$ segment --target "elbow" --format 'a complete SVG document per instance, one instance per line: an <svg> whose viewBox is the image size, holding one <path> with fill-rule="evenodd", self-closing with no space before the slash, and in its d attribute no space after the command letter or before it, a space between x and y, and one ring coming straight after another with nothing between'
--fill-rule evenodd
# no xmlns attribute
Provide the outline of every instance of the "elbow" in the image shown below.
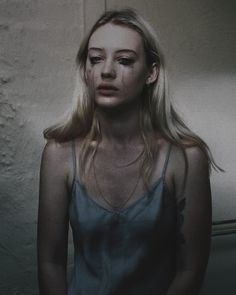
<svg viewBox="0 0 236 295"><path fill-rule="evenodd" d="M202 272L191 270L182 270L177 272L175 277L169 289L167 294L170 295L198 295L200 294L200 290L203 282L204 275Z"/></svg>

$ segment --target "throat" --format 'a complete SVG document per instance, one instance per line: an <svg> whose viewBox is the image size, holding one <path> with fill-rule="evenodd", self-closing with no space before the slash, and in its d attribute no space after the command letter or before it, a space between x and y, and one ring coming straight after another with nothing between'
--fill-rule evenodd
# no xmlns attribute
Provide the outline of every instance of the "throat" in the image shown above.
<svg viewBox="0 0 236 295"><path fill-rule="evenodd" d="M125 108L121 111L122 110L117 110L97 109L96 111L100 126L102 137L103 144L107 146L115 146L120 147L128 145L131 143L136 144L140 144L142 141L140 129L140 107L137 105L130 109L129 107Z"/></svg>

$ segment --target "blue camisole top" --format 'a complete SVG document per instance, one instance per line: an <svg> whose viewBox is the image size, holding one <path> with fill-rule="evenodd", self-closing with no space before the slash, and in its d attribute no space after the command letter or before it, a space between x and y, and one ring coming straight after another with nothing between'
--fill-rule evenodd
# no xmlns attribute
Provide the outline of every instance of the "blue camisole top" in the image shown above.
<svg viewBox="0 0 236 295"><path fill-rule="evenodd" d="M115 211L103 207L91 198L81 184L77 176L75 143L73 142L72 147L74 171L74 179L69 210L69 217L73 235L74 249L74 264L72 276L68 285L68 295L75 295L155 295L165 295L175 275L176 229L177 219L175 198L168 190L165 180L165 174L170 152L170 147L167 154L161 177L156 182L148 192L125 208Z"/></svg>

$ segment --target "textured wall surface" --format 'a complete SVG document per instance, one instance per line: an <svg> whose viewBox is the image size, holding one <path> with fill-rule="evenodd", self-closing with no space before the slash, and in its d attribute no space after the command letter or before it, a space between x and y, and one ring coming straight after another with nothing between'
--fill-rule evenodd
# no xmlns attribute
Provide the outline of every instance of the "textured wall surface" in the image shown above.
<svg viewBox="0 0 236 295"><path fill-rule="evenodd" d="M191 127L209 143L217 160L226 170L226 174L213 174L212 183L214 206L214 219L236 218L235 189L236 160L235 145L235 96L236 88L235 77L236 73L235 10L235 1L207 0L194 1L196 0L122 1L118 1L66 0L0 0L0 294L7 295L38 295L36 272L36 226L38 195L38 177L40 157L43 146L42 130L56 120L68 106L73 91L74 61L77 49L84 32L104 9L116 6L127 5L138 8L158 29L167 58L174 99L180 111L184 115Z"/></svg>
<svg viewBox="0 0 236 295"><path fill-rule="evenodd" d="M47 125L52 123L70 101L72 91L74 63L75 55L84 30L84 18L82 1L76 0L29 0L0 0L0 7L0 107L0 188L1 192L0 207L0 295L32 295L37 294L36 261L36 226L38 195L38 174L40 158L43 145L42 131Z"/></svg>

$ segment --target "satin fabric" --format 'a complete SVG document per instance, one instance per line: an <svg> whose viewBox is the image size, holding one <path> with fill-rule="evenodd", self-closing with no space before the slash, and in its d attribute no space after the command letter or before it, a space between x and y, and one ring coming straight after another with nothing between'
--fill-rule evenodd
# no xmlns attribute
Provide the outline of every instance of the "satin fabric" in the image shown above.
<svg viewBox="0 0 236 295"><path fill-rule="evenodd" d="M69 216L73 234L74 248L74 265L72 277L68 285L68 295L108 295L112 294L119 295L165 295L175 275L176 228L176 203L174 198L169 192L164 179L165 171L166 167L164 167L162 175L158 181L154 184L151 190L147 192L136 201L128 207L118 211L114 211L104 208L89 196L81 185L78 179L74 180L70 205L69 210Z"/></svg>

